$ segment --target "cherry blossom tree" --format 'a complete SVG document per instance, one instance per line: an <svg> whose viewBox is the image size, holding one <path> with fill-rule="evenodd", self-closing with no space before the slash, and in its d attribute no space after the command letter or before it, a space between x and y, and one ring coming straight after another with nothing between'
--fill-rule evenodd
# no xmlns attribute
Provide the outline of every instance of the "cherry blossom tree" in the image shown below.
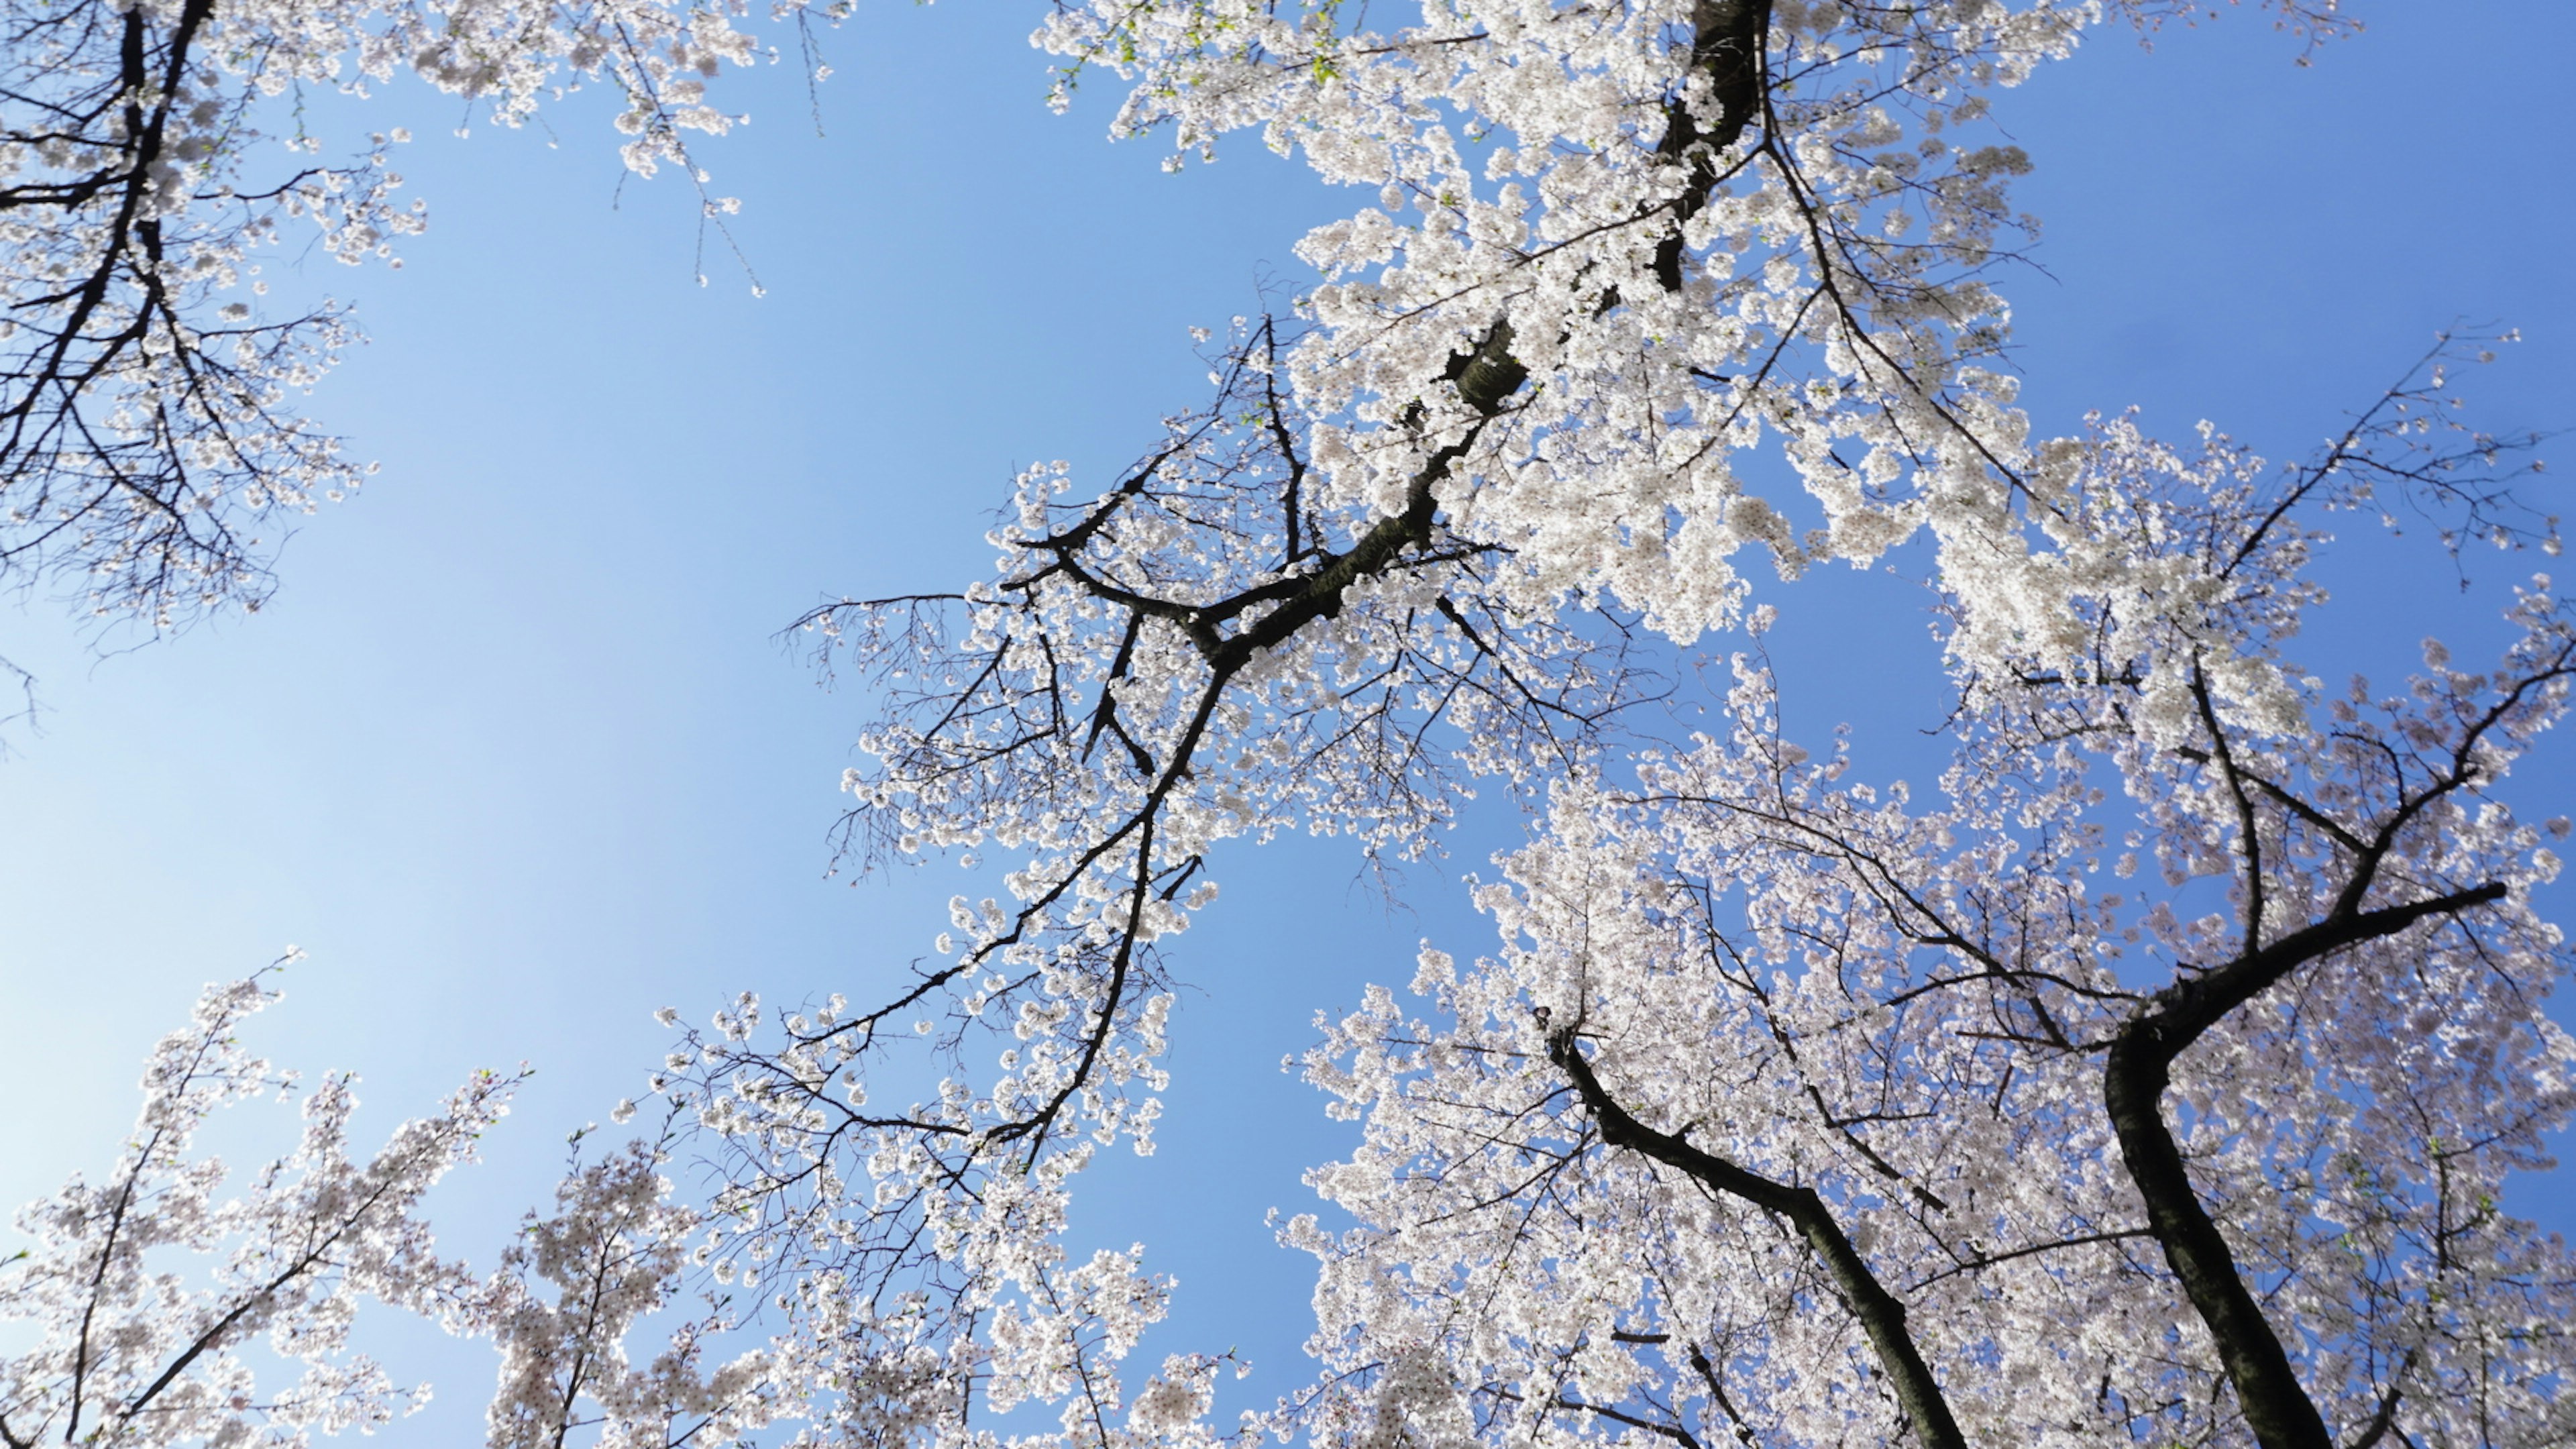
<svg viewBox="0 0 2576 1449"><path fill-rule="evenodd" d="M1856 780L1847 750L1811 754L1780 733L1774 680L1757 652L1735 655L1728 730L1642 762L1632 785L1579 776L1556 791L1546 829L1484 894L1505 949L1470 969L1426 951L1411 1012L1384 991L1336 1025L1309 1068L1367 1128L1362 1151L1317 1178L1360 1227L1292 1234L1322 1259L1326 1418L1433 1432L1610 1434L1797 1444L1917 1436L1924 1442L2548 1443L2567 1434L2568 1313L2576 1260L2498 1207L2506 1172L2543 1163L2541 1135L2567 1122L2573 1044L2537 1008L2567 965L2560 934L2528 902L2560 863L2492 792L2563 705L2576 634L2545 576L2518 595L2515 641L2492 670L2456 669L2438 643L2404 690L2323 686L2281 655L2316 591L2312 511L2365 503L2393 472L2452 485L2440 456L2390 466L2412 416L2394 399L2316 464L2270 477L2221 439L2183 454L2108 422L2067 457L2066 536L2173 563L2186 597L2088 600L2083 652L1954 665L1956 757L1932 798ZM2220 668L2274 673L2286 710L2223 703Z"/></svg>
<svg viewBox="0 0 2576 1449"><path fill-rule="evenodd" d="M23 0L0 13L0 450L0 584L61 580L90 612L162 627L209 609L257 605L268 591L267 558L286 519L358 486L365 471L294 405L353 337L348 312L331 302L272 300L260 259L311 243L345 264L386 257L425 224L425 201L405 201L390 156L403 131L358 138L354 154L331 160L290 99L325 88L362 96L405 72L490 106L492 120L513 127L585 79L606 82L620 97L625 164L645 176L674 163L702 182L683 145L687 132L723 132L735 119L706 102L707 78L755 53L725 9L667 4L305 4ZM801 7L778 6L784 24L802 23ZM711 217L733 203L707 197Z"/></svg>
<svg viewBox="0 0 2576 1449"><path fill-rule="evenodd" d="M996 894L958 900L930 961L893 989L776 1009L745 995L674 1040L638 1144L579 1161L499 1270L430 1304L503 1349L493 1442L1039 1444L1087 1449L1302 1433L1325 1445L2255 1443L2269 1449L2564 1442L2576 1262L2501 1206L2503 1185L2568 1118L2575 1048L2541 1011L2569 958L2532 899L2559 861L2504 797L2510 767L2563 710L2576 630L2545 575L2515 593L2500 661L2468 671L2434 642L2404 687L2333 683L2294 657L2334 527L2425 514L2452 547L2557 548L2554 521L2526 505L2528 440L2466 430L2449 382L2483 347L2449 338L2312 460L2275 469L2213 431L2174 447L2122 415L2049 439L2017 408L2001 279L2028 229L2009 196L2028 159L1985 128L1998 95L2108 21L2155 22L2169 7L2028 0L1716 0L1624 7L1441 2L1395 30L1333 5L1065 2L1039 31L1068 89L1106 71L1130 88L1117 130L1167 135L1178 166L1246 127L1372 202L1304 241L1317 286L1210 348L1212 395L1105 488L1031 468L993 533L994 571L956 591L837 601L800 621L826 667L855 670L878 701L843 838L853 864L998 851ZM1361 1135L1311 1178L1342 1219L1297 1218L1283 1236L1319 1259L1315 1386L1229 1432L1208 1426L1224 1355L1177 1353L1131 1389L1126 1364L1170 1299L1141 1250L1071 1252L1068 1196L1099 1151L1153 1148L1178 936L1215 898L1216 864L1286 830L1342 835L1387 861L1423 854L1472 790L1499 780L1532 804L1532 837L1478 897L1503 934L1483 960L1426 948L1409 999L1382 989L1327 1028L1306 1069ZM1786 738L1761 638L1812 568L1896 559L1920 570L1953 695L1947 771L1922 792ZM11 1421L74 1423L63 1375L47 1351ZM1719 670L1718 729L1682 735L1659 703ZM529 63L606 68L646 96L664 75L548 39ZM2320 41L2343 28L2332 4L2277 4L2274 19ZM56 1256L105 1261L95 1217L77 1218ZM72 1299L10 1300L63 1342Z"/></svg>

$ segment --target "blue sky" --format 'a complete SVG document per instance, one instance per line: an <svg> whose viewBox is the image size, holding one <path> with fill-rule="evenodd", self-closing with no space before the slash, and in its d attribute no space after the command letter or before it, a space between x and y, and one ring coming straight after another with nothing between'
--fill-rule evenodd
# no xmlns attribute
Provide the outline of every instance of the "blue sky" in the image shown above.
<svg viewBox="0 0 2576 1449"><path fill-rule="evenodd" d="M47 714L0 768L0 1013L16 1049L0 1058L0 1198L14 1204L103 1159L133 1114L136 1063L205 980L249 970L292 941L311 951L257 1039L285 1063L358 1068L379 1129L481 1066L531 1061L541 1072L480 1171L443 1196L449 1246L485 1259L552 1180L565 1133L632 1091L664 1040L647 1013L666 1002L699 1016L737 988L853 995L928 950L956 875L934 866L855 886L823 879L861 698L823 692L773 633L823 595L952 586L985 567L984 520L1019 465L1062 456L1099 479L1204 390L1184 331L1251 308L1263 278L1297 286L1294 237L1352 203L1249 144L1170 177L1152 147L1105 144L1106 90L1051 118L1028 6L877 4L830 39L821 136L786 70L728 83L756 124L705 149L765 298L718 254L695 286L693 198L670 180L622 186L602 111L576 102L541 129L451 137L462 108L410 86L324 122L420 132L399 163L434 217L400 273L308 263L304 281L356 299L374 340L321 388L313 408L385 469L360 498L304 522L268 610L105 659L43 602L0 613L0 652L38 670ZM2565 259L2576 123L2556 95L2576 7L2384 0L2356 6L2372 32L2301 67L2253 13L2162 34L2151 56L2117 31L2001 102L2000 121L2037 161L2021 203L2047 221L2035 272L2011 279L2028 401L2045 430L2131 403L2171 434L2206 416L2279 456L2301 451L2456 319L2520 326L2529 340L2473 384L2492 425L2576 426L2576 282ZM1219 863L1227 897L1191 935L1162 1155L1102 1174L1076 1226L1181 1276L1180 1338L1249 1352L1262 1398L1298 1383L1308 1273L1270 1243L1262 1211L1308 1204L1296 1174L1339 1141L1314 1096L1275 1069L1363 980L1404 980L1419 937L1472 953L1490 937L1447 883L1507 836L1491 818L1389 906L1337 843L1293 842ZM1774 641L1803 733L1851 717L1891 753L1939 712L1907 588L1848 577L1797 593ZM2355 575L2318 640L2393 673L2429 629L2475 633L2492 609L2430 569L2402 590ZM473 1442L489 1359L395 1330L395 1375L439 1379L440 1402L394 1443ZM2529 816L2576 811L2563 741L2517 781ZM2576 1227L2576 1189L2536 1182L2523 1208Z"/></svg>

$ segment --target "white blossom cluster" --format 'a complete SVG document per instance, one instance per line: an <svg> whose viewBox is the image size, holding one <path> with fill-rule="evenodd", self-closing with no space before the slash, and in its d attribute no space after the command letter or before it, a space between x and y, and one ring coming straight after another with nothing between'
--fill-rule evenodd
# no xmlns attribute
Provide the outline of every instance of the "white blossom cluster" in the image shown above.
<svg viewBox="0 0 2576 1449"><path fill-rule="evenodd" d="M148 1060L137 1134L100 1184L79 1179L20 1213L26 1248L0 1267L0 1319L34 1329L36 1347L0 1360L0 1445L306 1445L314 1435L372 1428L426 1402L427 1387L403 1389L350 1341L361 1299L432 1319L452 1333L491 1340L501 1357L486 1441L497 1449L588 1443L622 1449L749 1444L777 1425L784 1445L923 1442L997 1449L1002 1441L959 1411L969 1402L997 1412L1031 1400L1065 1404L1066 1432L1088 1443L1214 1449L1197 1425L1228 1356L1174 1355L1124 1403L1115 1367L1164 1309L1170 1285L1141 1272L1138 1250L1069 1263L1051 1246L1062 1221L1062 1191L1002 1174L986 1190L1009 1231L976 1222L946 1182L901 1191L903 1163L879 1156L872 1185L841 1194L830 1162L798 1151L771 1122L771 1158L742 1114L706 1109L702 1126L732 1135L734 1176L709 1203L676 1199L669 1131L570 1165L549 1215L531 1214L490 1275L436 1253L418 1201L501 1117L518 1078L480 1073L430 1118L404 1124L370 1161L347 1156L350 1079L330 1076L306 1097L303 1143L223 1196L231 1175L194 1140L218 1108L297 1085L241 1045L242 1020L278 998L263 976L208 987L190 1028L167 1037ZM880 1153L902 1155L910 1138L879 1133ZM269 1382L279 1362L302 1370L290 1383ZM758 1019L748 1003L728 1023Z"/></svg>
<svg viewBox="0 0 2576 1449"><path fill-rule="evenodd" d="M295 1082L245 1051L234 1034L243 1019L276 999L259 976L208 989L190 1027L165 1037L145 1065L143 1114L111 1170L96 1181L79 1178L20 1212L24 1249L0 1268L0 1319L32 1328L34 1347L0 1358L0 1445L305 1445L312 1435L381 1424L419 1400L349 1342L361 1299L473 1327L484 1293L463 1265L438 1257L417 1208L421 1196L451 1168L473 1160L477 1138L502 1116L516 1079L485 1072L465 1084L433 1115L403 1124L370 1159L351 1158L346 1128L355 1101L349 1077L326 1077L305 1096L299 1147L233 1182L220 1160L192 1155L192 1140L218 1108L267 1093L291 1093ZM262 1380L261 1364L299 1369L291 1381Z"/></svg>
<svg viewBox="0 0 2576 1449"><path fill-rule="evenodd" d="M557 1188L555 1216L529 1222L487 1289L485 1319L502 1357L487 1442L496 1449L540 1449L561 1444L571 1430L599 1427L598 1444L616 1449L664 1449L679 1442L730 1443L776 1418L781 1397L773 1356L755 1348L706 1371L707 1348L734 1326L717 1302L693 1320L661 1329L666 1347L642 1368L630 1363L625 1345L638 1320L674 1305L701 1216L672 1200L664 1152L639 1141L594 1163L577 1163ZM555 1301L549 1305L535 1281L552 1285Z"/></svg>
<svg viewBox="0 0 2576 1449"><path fill-rule="evenodd" d="M1129 1396L1120 1366L1166 1310L1172 1284L1143 1270L1141 1247L1073 1259L1062 1246L1068 1179L1087 1162L1092 1144L1018 1158L995 1150L991 1104L968 1101L956 1083L898 1112L872 1108L854 1069L867 1044L838 999L782 1021L783 1049L755 1050L764 1010L747 995L683 1041L652 1082L668 1109L662 1134L574 1171L561 1184L554 1217L534 1221L486 1290L485 1322L504 1354L490 1441L498 1449L562 1442L564 1433L596 1429L602 1446L911 1444L966 1449L1059 1443L1107 1449L1217 1449L1201 1422L1229 1355L1173 1354ZM673 1201L672 1162L684 1143L713 1190L695 1207ZM1058 1432L1000 1434L1001 1417L1028 1404L1055 1408ZM645 1368L631 1366L626 1341L639 1331L662 1345ZM1146 1007L1144 1032L1158 1032L1167 997Z"/></svg>
<svg viewBox="0 0 2576 1449"><path fill-rule="evenodd" d="M1102 1141L1149 1134L1152 1103L1120 1103L1119 1090L1159 1054L1168 995L1131 1007L1124 1040L1079 1076L1038 1048L1002 1064L1040 1082L1065 1080L1085 1097L1077 1115L1091 1133L1060 1144L1047 1135L1058 1123L1025 1115L1038 1088L1005 1080L980 1097L952 1076L929 1099L898 1109L873 1105L861 1068L876 1060L880 1018L850 1014L839 997L776 1024L785 1045L765 1048L761 1004L747 996L683 1039L652 1084L716 1187L694 1226L656 1229L660 1241L689 1248L665 1282L694 1284L716 1311L698 1334L760 1330L764 1347L734 1364L737 1399L760 1409L688 1442L726 1443L768 1418L796 1422L789 1444L898 1443L996 1449L996 1418L1024 1405L1054 1406L1062 1435L1015 1435L1011 1442L1214 1448L1196 1422L1220 1357L1175 1355L1129 1399L1119 1366L1168 1306L1171 1282L1144 1270L1141 1247L1074 1260L1063 1245L1069 1182Z"/></svg>
<svg viewBox="0 0 2576 1449"><path fill-rule="evenodd" d="M685 132L723 132L735 119L708 103L706 85L722 66L755 58L735 8L630 0L574 5L514 0L223 0L13 0L0 7L0 583L55 577L98 613L136 615L157 628L189 613L263 598L268 545L256 531L356 487L364 472L293 407L353 337L344 309L272 303L260 257L308 240L342 263L384 258L425 224L425 203L403 200L390 152L407 134L376 135L351 158L327 161L290 94L323 87L359 95L405 72L488 105L494 122L514 127L583 80L606 81L621 95L625 163L643 175L673 162L705 181L686 156Z"/></svg>

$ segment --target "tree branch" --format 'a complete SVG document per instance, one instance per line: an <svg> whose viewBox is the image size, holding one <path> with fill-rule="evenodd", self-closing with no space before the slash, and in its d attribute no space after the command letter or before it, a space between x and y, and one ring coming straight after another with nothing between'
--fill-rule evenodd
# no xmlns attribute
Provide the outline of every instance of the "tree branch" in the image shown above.
<svg viewBox="0 0 2576 1449"><path fill-rule="evenodd" d="M2368 912L2342 911L2242 955L2225 967L2171 984L2119 1031L2110 1049L2104 1077L2105 1102L2130 1176L2145 1203L2148 1225L2185 1292L2211 1332L2246 1420L2263 1449L2332 1449L2323 1415L2298 1381L2284 1346L2241 1277L2229 1246L2194 1191L2178 1144L2161 1111L2172 1064L2184 1050L2232 1011L2304 965L2351 946L2395 935L2426 919L2503 899L2508 889L2498 881L2461 891Z"/></svg>
<svg viewBox="0 0 2576 1449"><path fill-rule="evenodd" d="M1869 1338L1881 1367L1893 1384L1901 1410L1932 1449L1968 1449L1938 1382L1907 1329L1905 1306L1882 1286L1814 1189L1777 1182L1643 1124L1609 1095L1577 1046L1573 1027L1550 1033L1547 1048L1549 1059L1564 1071L1599 1124L1604 1142L1638 1152L1683 1172L1711 1190L1740 1198L1787 1218L1795 1225Z"/></svg>

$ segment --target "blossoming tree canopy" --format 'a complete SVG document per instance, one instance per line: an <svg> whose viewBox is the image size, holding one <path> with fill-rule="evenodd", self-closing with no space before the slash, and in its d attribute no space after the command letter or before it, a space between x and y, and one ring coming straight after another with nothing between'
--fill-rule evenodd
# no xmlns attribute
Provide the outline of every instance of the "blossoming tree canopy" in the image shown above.
<svg viewBox="0 0 2576 1449"><path fill-rule="evenodd" d="M1302 824L1410 848L1456 794L1448 764L1553 781L1547 828L1487 896L1508 950L1466 972L1428 955L1414 1011L1384 993L1335 1029L1308 1069L1368 1125L1364 1151L1314 1178L1357 1227L1288 1232L1322 1259L1322 1387L1281 1412L1326 1437L1743 1437L1749 1442L2230 1440L2463 1442L2507 1402L2538 1443L2562 1431L2560 1315L2576 1282L2560 1248L2496 1209L2500 1184L2566 1116L2570 1044L2538 1009L2567 960L2527 895L2558 863L2494 795L2512 759L2558 716L2576 637L2545 578L2517 596L2514 644L2491 672L2458 671L2438 647L2406 691L2329 690L2282 654L2322 592L2309 571L2333 515L2413 505L2484 539L2552 545L2548 521L2519 511L2513 444L2447 426L2446 348L2302 467L2275 473L2216 435L2178 451L2117 420L2037 451L2027 570L2058 575L2059 626L1971 648L1980 601L1943 578L1956 759L1928 810L1780 737L1768 668L1740 657L1728 732L1616 759L1640 620L1516 609L1504 594L1512 553L1436 530L1401 546L1366 516L1298 567L1279 568L1292 539L1334 538L1297 507L1312 484L1294 427L1269 410L1275 328L1262 327L1224 360L1219 398L1096 503L1057 505L1058 474L1026 478L998 580L958 599L970 625L944 634L919 598L826 611L890 680L855 839L890 854L997 843L1024 855L1016 909L958 901L952 959L883 1010L790 1019L787 1055L755 1047L739 1013L697 1049L692 1089L764 1102L816 1163L844 1131L906 1144L905 1190L1083 1158L1122 1132L1148 1144L1166 1008L1151 951L1185 920L1213 844ZM988 1021L1013 1033L995 1078L951 1078L937 1109L894 1124L823 1096L936 991L952 991L941 1042L962 1049Z"/></svg>
<svg viewBox="0 0 2576 1449"><path fill-rule="evenodd" d="M1423 851L1479 779L1505 778L1534 804L1531 839L1480 898L1504 934L1490 959L1424 953L1411 1002L1383 989L1330 1027L1306 1067L1362 1136L1311 1180L1344 1218L1286 1229L1320 1264L1316 1386L1245 1425L1341 1444L2259 1443L2267 1449L2565 1441L2576 1263L2500 1206L2501 1185L2568 1116L2571 1045L2540 1009L2569 962L2531 897L2558 861L2503 797L2510 766L2563 709L2576 629L2545 576L2516 592L2499 662L2464 670L2437 644L2404 687L2331 683L2294 656L2332 524L2405 508L2437 517L2449 541L2556 550L2555 522L2525 505L2524 447L2456 425L2448 375L2478 348L2448 340L2312 460L2272 469L2213 432L2177 448L2118 416L2042 439L2016 407L2000 269L2028 230L2008 192L2027 160L1982 125L1999 93L2135 4L1710 0L1633 8L1444 4L1391 31L1340 8L1065 4L1039 31L1070 84L1107 69L1131 84L1119 130L1170 129L1178 161L1247 126L1369 203L1303 244L1322 281L1277 317L1242 320L1210 353L1214 396L1096 492L1059 465L1029 469L994 532L995 570L959 590L834 603L803 622L878 689L845 837L861 862L998 850L1009 869L910 977L772 1012L746 994L674 1043L640 1145L583 1160L462 1322L503 1346L493 1442L859 1442L981 1447L1055 1413L1028 1444L1206 1446L1220 1354L1176 1354L1132 1390L1121 1371L1170 1298L1137 1249L1075 1255L1065 1237L1073 1184L1102 1147L1152 1148L1171 1010L1171 940L1209 903L1227 842L1307 829L1397 856ZM1759 636L1813 564L1874 562L1917 540L1951 691L1948 770L1922 793L1786 737ZM691 14L645 50L592 49L594 12L363 13L325 50L531 100L548 65L609 71L630 89L646 165L697 98L658 57L725 56L723 21ZM1663 738L1652 707L1703 637L1738 629L1717 730ZM77 1423L59 1353L28 1371L9 1422ZM490 36L491 54L365 47L371 30ZM132 1406L88 1411L136 1442L178 1442ZM14 1300L64 1342L76 1304ZM2333 6L2283 4L2276 17L2323 38ZM1749 545L1784 579L1755 610Z"/></svg>
<svg viewBox="0 0 2576 1449"><path fill-rule="evenodd" d="M1952 143L1997 88L2069 48L2104 5L1744 3L1619 10L1431 6L1420 25L1381 33L1337 5L1061 5L1039 37L1065 59L1060 86L1107 67L1135 82L1118 130L1170 129L1183 152L1252 124L1330 179L1380 190L1384 204L1307 239L1305 255L1334 279L1312 302L1343 342L1301 357L1302 406L1369 424L1420 404L1441 415L1416 444L1339 426L1319 438L1325 481L1394 512L1415 452L1441 447L1481 410L1472 398L1421 392L1456 347L1511 322L1521 359L1557 381L1518 399L1490 446L1553 435L1482 508L1560 562L1558 585L1600 533L1644 521L1674 487L1710 503L1671 559L1630 558L1621 597L1688 630L1731 610L1723 555L1741 541L1802 548L1723 471L1723 454L1764 428L1787 430L1833 515L1834 552L1868 556L1909 524L1870 495L1914 460L1978 472L1959 422L1997 428L1995 382L1975 367L2000 341L2001 305L1979 278L2016 225L2003 186L2025 163L2011 146ZM8 249L0 353L0 579L70 581L92 609L154 622L265 596L263 520L345 492L364 474L294 405L353 335L343 308L269 303L259 257L313 238L342 262L384 256L423 224L423 202L402 203L383 133L336 159L277 99L307 86L366 93L405 72L483 102L508 126L587 79L615 89L626 164L644 175L673 163L703 184L682 138L733 123L707 94L710 78L763 52L739 5L482 3L28 3L0 8L0 200ZM1635 495L1576 531L1548 501L1549 479L1582 476ZM1652 415L1690 418L1646 452L1587 453ZM2333 0L2275 0L2283 21L2321 37L2338 29ZM778 0L763 18L795 34L847 7ZM2140 20L2191 8L2174 0L2112 0L2109 10ZM1818 377L1779 366L1787 353L1820 350ZM1838 440L1860 450L1856 471L1824 462Z"/></svg>
<svg viewBox="0 0 2576 1449"><path fill-rule="evenodd" d="M2098 673L2070 678L2036 655L1989 670L1954 661L1956 758L1931 800L1861 782L1846 751L1812 755L1781 735L1773 676L1758 655L1738 654L1727 732L1644 761L1633 784L1581 779L1557 791L1545 829L1483 894L1505 948L1470 968L1426 951L1412 1009L1384 991L1336 1025L1308 1068L1366 1127L1362 1150L1315 1180L1360 1226L1292 1230L1323 1262L1320 1411L1336 1423L1440 1433L1821 1443L1917 1434L1927 1443L2545 1443L2568 1433L2566 1317L2576 1261L2497 1206L2507 1171L2543 1162L2541 1136L2567 1122L2576 1046L2537 1009L2568 964L2560 935L2528 902L2559 862L2490 792L2563 704L2576 633L2545 578L2519 594L2516 641L2490 670L2458 669L2437 645L2406 688L2294 686L2309 720L2282 725L2221 705L2210 655L2274 666L2314 591L2302 568L2319 538L2292 519L2352 483L2349 455L2263 483L2229 450L2179 457L2115 424L2091 441L2071 520L2221 586L2144 628L2095 610ZM2174 671L2182 718L2159 722L2147 674Z"/></svg>
<svg viewBox="0 0 2576 1449"><path fill-rule="evenodd" d="M725 61L749 62L754 44L721 10L666 4L320 4L16 0L0 8L0 452L0 581L25 585L49 574L72 583L97 613L137 615L155 626L210 608L260 602L269 545L250 530L355 486L364 472L289 402L329 366L353 333L341 307L273 304L260 262L313 240L348 264L383 256L424 225L424 202L403 202L387 148L403 131L365 137L355 156L333 160L281 98L308 86L363 93L403 71L484 102L501 124L516 125L584 78L607 80L624 99L625 164L643 174L686 159L684 132L725 130L733 119L706 103L705 85Z"/></svg>

